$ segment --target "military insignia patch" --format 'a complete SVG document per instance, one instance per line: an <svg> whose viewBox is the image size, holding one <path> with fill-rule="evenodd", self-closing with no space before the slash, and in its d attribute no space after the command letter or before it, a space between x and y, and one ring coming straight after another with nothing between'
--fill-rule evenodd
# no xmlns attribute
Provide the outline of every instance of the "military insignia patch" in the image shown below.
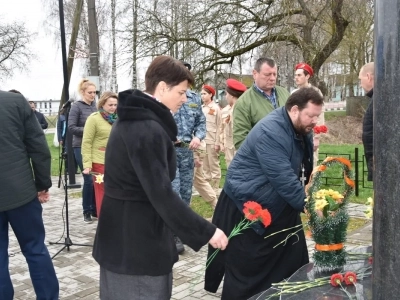
<svg viewBox="0 0 400 300"><path fill-rule="evenodd" d="M198 104L194 103L190 103L189 106L191 108L197 108L198 106Z"/></svg>

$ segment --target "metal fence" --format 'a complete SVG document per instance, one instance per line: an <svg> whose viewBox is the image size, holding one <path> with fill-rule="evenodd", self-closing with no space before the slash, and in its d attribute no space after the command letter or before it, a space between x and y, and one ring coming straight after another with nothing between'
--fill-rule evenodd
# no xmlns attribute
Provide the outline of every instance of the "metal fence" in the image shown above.
<svg viewBox="0 0 400 300"><path fill-rule="evenodd" d="M366 164L365 155L359 155L359 148L355 147L353 153L339 153L319 152L319 162L322 162L325 158L330 156L341 157L347 158L352 164L354 173L355 181L355 195L359 197L359 188L368 189L372 189L372 183L367 180L367 168ZM331 186L338 186L340 185L334 182L342 178L323 175L322 179L324 185Z"/></svg>
<svg viewBox="0 0 400 300"><path fill-rule="evenodd" d="M373 189L372 182L367 181L367 168L366 164L365 155L360 155L358 147L355 147L353 153L339 153L319 152L319 164L327 157L333 156L338 157L342 157L346 158L351 162L354 173L355 181L355 196L359 196L359 188L368 189ZM336 182L343 180L343 177L338 177L330 176L325 174L321 177L322 179L322 184L328 186L341 186ZM226 168L221 167L223 182L226 174Z"/></svg>

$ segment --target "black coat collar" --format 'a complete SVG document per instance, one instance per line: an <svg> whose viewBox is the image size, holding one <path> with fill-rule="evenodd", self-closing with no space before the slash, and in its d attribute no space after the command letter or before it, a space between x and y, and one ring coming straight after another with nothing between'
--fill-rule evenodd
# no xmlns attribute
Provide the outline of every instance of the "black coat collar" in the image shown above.
<svg viewBox="0 0 400 300"><path fill-rule="evenodd" d="M119 121L123 121L130 120L134 121L147 120L154 120L160 124L168 134L172 141L176 141L177 131L177 127L174 119L169 109L165 105L142 92L138 90L130 89L119 93L117 112Z"/></svg>
<svg viewBox="0 0 400 300"><path fill-rule="evenodd" d="M373 89L371 89L367 94L366 92L366 96L368 96L370 98L374 97L373 96Z"/></svg>

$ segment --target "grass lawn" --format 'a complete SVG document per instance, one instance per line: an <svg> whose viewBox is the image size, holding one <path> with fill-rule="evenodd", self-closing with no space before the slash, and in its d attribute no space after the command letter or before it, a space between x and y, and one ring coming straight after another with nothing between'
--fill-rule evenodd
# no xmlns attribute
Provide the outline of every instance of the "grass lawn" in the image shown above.
<svg viewBox="0 0 400 300"><path fill-rule="evenodd" d="M372 197L373 195L372 183L367 181L367 173L362 171L366 171L366 163L364 166L365 170L363 170L363 165L361 161L364 159L365 160L363 156L364 154L362 145L355 144L349 145L351 144L331 145L323 144L320 146L319 157L321 161L327 156L339 156L344 157L348 159L352 162L353 172L355 172L355 149L357 146L359 153L358 159L359 185L359 193L358 197L353 194L350 198L350 202L359 203L364 204L368 197ZM321 188L325 187L329 187L333 189L341 190L342 183L343 183L341 167L336 165L326 171L326 175L330 177L329 179L325 179ZM363 176L364 178L364 188L363 185Z"/></svg>
<svg viewBox="0 0 400 300"><path fill-rule="evenodd" d="M341 117L346 116L346 111L328 111L330 112L325 112L324 115L325 121L328 121L333 119L337 117Z"/></svg>
<svg viewBox="0 0 400 300"><path fill-rule="evenodd" d="M51 171L51 175L54 176L58 176L59 174L60 168L59 164L60 158L59 160L60 154L60 148L53 145L53 142L54 134L45 134L46 138L51 154L52 158Z"/></svg>

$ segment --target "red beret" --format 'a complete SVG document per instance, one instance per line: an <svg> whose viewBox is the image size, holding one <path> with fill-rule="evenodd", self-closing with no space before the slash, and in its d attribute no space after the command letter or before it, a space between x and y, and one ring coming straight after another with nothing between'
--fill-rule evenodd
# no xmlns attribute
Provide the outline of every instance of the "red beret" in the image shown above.
<svg viewBox="0 0 400 300"><path fill-rule="evenodd" d="M226 86L231 89L237 91L241 92L245 92L247 89L247 88L243 83L231 78L226 80Z"/></svg>
<svg viewBox="0 0 400 300"><path fill-rule="evenodd" d="M304 63L300 63L295 66L295 70L300 69L302 69L306 71L310 74L310 77L314 76L313 75L313 69L308 64Z"/></svg>
<svg viewBox="0 0 400 300"><path fill-rule="evenodd" d="M204 89L211 93L213 95L211 96L215 96L216 91L215 90L212 86L208 85L204 85L203 84L202 89Z"/></svg>

